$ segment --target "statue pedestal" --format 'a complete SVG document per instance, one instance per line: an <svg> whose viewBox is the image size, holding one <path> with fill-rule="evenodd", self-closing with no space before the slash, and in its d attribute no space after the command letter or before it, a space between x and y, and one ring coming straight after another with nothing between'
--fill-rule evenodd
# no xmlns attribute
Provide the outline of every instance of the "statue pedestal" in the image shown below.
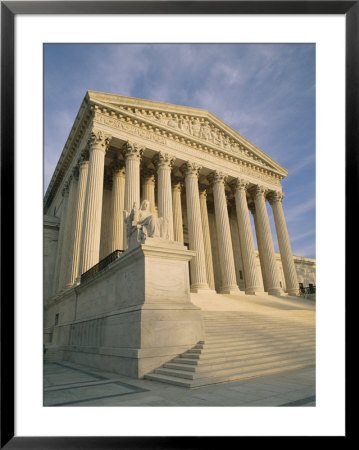
<svg viewBox="0 0 359 450"><path fill-rule="evenodd" d="M147 238L145 243L124 252L121 257L92 279L81 285L76 287L76 298L75 319L63 326L61 344L64 351L64 359L121 374L140 378L155 368L195 345L199 341L204 340L204 330L200 308L192 304L190 298L189 273L188 263L195 253L184 246L161 238ZM57 336L61 336L59 328Z"/></svg>

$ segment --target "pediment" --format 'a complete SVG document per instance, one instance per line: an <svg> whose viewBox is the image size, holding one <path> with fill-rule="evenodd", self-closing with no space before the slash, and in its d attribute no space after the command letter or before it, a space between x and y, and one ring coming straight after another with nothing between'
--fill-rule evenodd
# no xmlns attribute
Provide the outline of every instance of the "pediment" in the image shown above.
<svg viewBox="0 0 359 450"><path fill-rule="evenodd" d="M128 97L89 91L88 96L91 102L98 105L102 111L109 113L113 111L119 112L123 115L148 124L155 129L160 129L180 137L182 142L195 141L200 148L209 147L239 159L250 166L252 164L265 170L275 171L283 177L287 175L287 171L262 151L210 112L206 110Z"/></svg>

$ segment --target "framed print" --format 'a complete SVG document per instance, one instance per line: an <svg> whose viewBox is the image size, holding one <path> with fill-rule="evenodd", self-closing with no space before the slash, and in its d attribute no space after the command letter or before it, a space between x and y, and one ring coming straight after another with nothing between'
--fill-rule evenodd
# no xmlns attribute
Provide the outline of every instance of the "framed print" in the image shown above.
<svg viewBox="0 0 359 450"><path fill-rule="evenodd" d="M195 448L247 436L345 436L345 317L344 284L348 289L356 234L347 214L357 197L358 45L359 6L357 1L196 2L1 2L2 111L1 118L1 272L1 447L9 448ZM254 391L255 378L266 373L279 373L289 354L293 369L314 367L305 379L285 377L274 387L263 381ZM238 362L247 359L248 378L235 372ZM237 343L255 337L253 344L238 351ZM218 401L219 385L233 386ZM228 315L238 298L237 316ZM210 295L223 301L220 309ZM118 305L111 298L126 298Z"/></svg>

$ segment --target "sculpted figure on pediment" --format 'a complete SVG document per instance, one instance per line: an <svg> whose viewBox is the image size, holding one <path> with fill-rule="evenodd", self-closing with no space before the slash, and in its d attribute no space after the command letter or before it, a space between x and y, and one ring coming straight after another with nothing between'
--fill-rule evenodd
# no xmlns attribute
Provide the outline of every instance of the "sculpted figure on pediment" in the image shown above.
<svg viewBox="0 0 359 450"><path fill-rule="evenodd" d="M173 118L171 114L169 114L169 121L168 119L167 125L172 127L174 128L178 128L178 117L176 113Z"/></svg>
<svg viewBox="0 0 359 450"><path fill-rule="evenodd" d="M223 145L225 149L231 150L231 146L230 139L229 137L223 134Z"/></svg>
<svg viewBox="0 0 359 450"><path fill-rule="evenodd" d="M213 127L212 128L211 130L212 142L217 145L222 146L222 141L220 133L218 129Z"/></svg>
<svg viewBox="0 0 359 450"><path fill-rule="evenodd" d="M155 118L161 123L163 124L167 124L167 118L165 113L156 112L155 114Z"/></svg>
<svg viewBox="0 0 359 450"><path fill-rule="evenodd" d="M201 125L201 124L198 118L194 119L193 119L191 123L192 125L192 134L193 136L198 138L200 137Z"/></svg>
<svg viewBox="0 0 359 450"><path fill-rule="evenodd" d="M233 141L232 140L231 149L232 151L236 152L240 152L239 144L237 142Z"/></svg>
<svg viewBox="0 0 359 450"><path fill-rule="evenodd" d="M207 140L211 140L211 129L208 121L204 121L201 125L200 136L202 139Z"/></svg>
<svg viewBox="0 0 359 450"><path fill-rule="evenodd" d="M183 132L189 134L191 134L191 129L190 122L188 116L184 117L182 115L179 120L179 129Z"/></svg>

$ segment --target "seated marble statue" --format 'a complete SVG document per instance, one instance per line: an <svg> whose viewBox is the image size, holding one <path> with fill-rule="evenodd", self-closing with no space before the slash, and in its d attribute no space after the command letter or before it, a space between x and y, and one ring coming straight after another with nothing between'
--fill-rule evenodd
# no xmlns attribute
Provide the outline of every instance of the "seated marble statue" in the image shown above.
<svg viewBox="0 0 359 450"><path fill-rule="evenodd" d="M150 210L150 202L147 200L143 200L139 209L135 202L130 213L124 210L124 218L126 226L126 231L129 247L132 247L135 242L140 243L144 243L147 238L159 237L161 238L168 239L168 223L167 219L154 217L154 215Z"/></svg>

